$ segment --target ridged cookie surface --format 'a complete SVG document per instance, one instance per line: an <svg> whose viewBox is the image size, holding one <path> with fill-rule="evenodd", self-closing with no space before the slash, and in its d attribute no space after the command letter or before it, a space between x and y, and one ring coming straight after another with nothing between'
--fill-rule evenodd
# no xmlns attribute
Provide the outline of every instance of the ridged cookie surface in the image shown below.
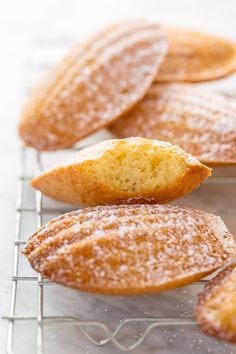
<svg viewBox="0 0 236 354"><path fill-rule="evenodd" d="M211 281L206 285L203 293L199 294L199 300L195 310L196 319L201 328L205 333L216 336L223 339L231 341L236 343L236 264L233 264L220 273Z"/></svg>
<svg viewBox="0 0 236 354"><path fill-rule="evenodd" d="M123 138L134 136L141 136L147 138L168 141L179 146L194 156L202 162L208 164L223 165L236 163L236 100L204 89L197 88L192 85L182 84L153 84L145 97L134 109L129 115L115 123L110 129L116 137Z"/></svg>
<svg viewBox="0 0 236 354"><path fill-rule="evenodd" d="M70 146L76 142L116 119L126 113L143 97L154 78L167 50L168 43L166 34L158 24L140 20L121 23L114 25L99 33L84 44L76 46L68 55L44 80L34 91L24 109L19 127L20 136L26 144L40 150L53 150Z"/></svg>
<svg viewBox="0 0 236 354"><path fill-rule="evenodd" d="M119 139L105 141L80 151L69 161L61 164L44 172L32 180L32 186L36 188L49 197L73 204L99 205L120 203L124 202L129 203L145 202L150 203L163 203L179 197L189 192L203 182L211 173L210 169L188 154L181 149L168 143L155 140L140 138Z"/></svg>
<svg viewBox="0 0 236 354"><path fill-rule="evenodd" d="M236 70L236 44L232 42L202 33L179 28L168 28L169 50L164 62L156 76L155 81L160 82L197 82L217 79L228 75Z"/></svg>
<svg viewBox="0 0 236 354"><path fill-rule="evenodd" d="M89 208L72 212L55 219L48 224L44 226L29 239L24 252L32 266L36 271L56 282L84 291L117 295L134 295L157 292L170 289L190 283L210 273L230 259L236 250L235 242L220 218L197 210L172 206L150 205L137 205L105 206Z"/></svg>

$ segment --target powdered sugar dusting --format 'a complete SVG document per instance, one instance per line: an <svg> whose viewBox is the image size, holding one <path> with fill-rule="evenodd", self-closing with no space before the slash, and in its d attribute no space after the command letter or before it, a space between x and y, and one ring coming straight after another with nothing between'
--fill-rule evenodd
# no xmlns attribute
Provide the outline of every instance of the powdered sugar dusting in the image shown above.
<svg viewBox="0 0 236 354"><path fill-rule="evenodd" d="M206 285L203 292L199 294L198 302L195 310L196 320L204 332L218 336L221 338L235 342L236 336L235 324L236 302L236 264L234 263L221 272Z"/></svg>
<svg viewBox="0 0 236 354"><path fill-rule="evenodd" d="M26 143L39 149L49 150L70 145L114 120L131 108L135 103L143 97L151 83L167 51L167 39L165 33L158 25L142 21L133 21L115 26L108 31L103 31L96 41L92 40L90 44L78 47L78 58L71 64L69 59L70 67L63 67L63 74L57 69L52 75L59 78L53 80L51 89L46 88L45 93L51 92L46 95L41 94L40 99L33 96L30 100L24 112L21 130L21 135Z"/></svg>
<svg viewBox="0 0 236 354"><path fill-rule="evenodd" d="M166 85L152 85L146 97L128 117L115 123L112 130L118 137L140 136L148 138L164 140L168 141L181 147L201 161L208 163L218 163L223 164L232 163L236 163L236 103L234 99L188 85L174 84Z"/></svg>
<svg viewBox="0 0 236 354"><path fill-rule="evenodd" d="M173 282L172 286L186 282L192 276L196 279L204 273L208 273L219 267L232 256L236 249L234 240L227 230L223 230L220 219L200 211L177 207L162 205L136 205L130 206L117 206L101 207L84 209L78 213L78 221L66 230L53 234L53 227L49 237L44 237L39 243L37 233L30 241L36 242L36 246L28 256L31 263L36 270L54 280L76 288L94 291L112 293L134 293L149 292ZM79 219L83 213L84 218L81 223ZM75 218L76 213L70 216Z"/></svg>

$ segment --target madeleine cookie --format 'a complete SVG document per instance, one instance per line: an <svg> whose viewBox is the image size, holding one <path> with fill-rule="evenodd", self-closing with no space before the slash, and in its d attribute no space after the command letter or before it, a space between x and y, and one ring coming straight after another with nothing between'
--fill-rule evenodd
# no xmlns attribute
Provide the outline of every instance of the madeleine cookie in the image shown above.
<svg viewBox="0 0 236 354"><path fill-rule="evenodd" d="M236 343L236 264L233 264L221 272L212 280L206 285L203 293L199 294L199 299L195 311L196 319L200 327L205 333Z"/></svg>
<svg viewBox="0 0 236 354"><path fill-rule="evenodd" d="M181 149L168 143L152 140L140 138L131 138L120 140L115 139L105 141L85 149L78 152L73 159L48 170L32 180L32 186L39 190L44 194L52 198L66 202L76 204L98 205L122 203L124 201L128 203L144 202L151 203L157 202L162 203L175 199L189 192L203 182L207 177L211 175L211 170L190 155L186 153Z"/></svg>
<svg viewBox="0 0 236 354"><path fill-rule="evenodd" d="M236 44L232 42L209 35L184 29L176 28L167 29L169 41L169 50L164 62L156 76L155 81L160 82L197 82L217 79L228 75L236 70Z"/></svg>
<svg viewBox="0 0 236 354"><path fill-rule="evenodd" d="M202 162L208 164L219 165L236 164L236 100L210 91L185 84L153 84L144 98L127 117L116 122L110 129L116 137L123 138L133 136L141 136L146 138L157 139L168 141L179 146Z"/></svg>
<svg viewBox="0 0 236 354"><path fill-rule="evenodd" d="M138 205L102 206L74 211L55 219L43 227L30 238L23 252L35 270L54 281L80 290L104 294L123 295L135 295L159 292L188 284L214 271L232 257L236 250L236 244L220 218L197 210L172 206L150 205Z"/></svg>
<svg viewBox="0 0 236 354"><path fill-rule="evenodd" d="M140 20L121 23L112 26L101 32L84 44L76 46L67 56L34 91L24 109L19 127L20 136L26 144L40 150L53 150L70 146L76 142L118 118L129 111L144 95L152 82L167 51L168 42L166 34L159 25Z"/></svg>

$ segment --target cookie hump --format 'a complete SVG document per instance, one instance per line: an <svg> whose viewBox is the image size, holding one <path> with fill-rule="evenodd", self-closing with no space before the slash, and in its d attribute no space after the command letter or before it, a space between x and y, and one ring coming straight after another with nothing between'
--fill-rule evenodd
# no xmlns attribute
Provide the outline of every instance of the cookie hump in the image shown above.
<svg viewBox="0 0 236 354"><path fill-rule="evenodd" d="M32 186L51 198L78 205L83 204L90 206L123 203L135 203L139 202L152 203L164 203L184 195L192 190L202 183L211 173L210 169L188 154L181 149L169 143L148 139L133 137L134 138L108 140L80 151L69 161L61 164L44 172L32 180Z"/></svg>
<svg viewBox="0 0 236 354"><path fill-rule="evenodd" d="M36 271L54 281L79 290L103 294L120 295L138 295L159 292L188 284L203 277L222 265L234 255L236 249L235 242L220 218L197 210L165 205L140 205L101 206L93 208L82 209L63 215L44 226L29 239L24 252L32 266Z"/></svg>
<svg viewBox="0 0 236 354"><path fill-rule="evenodd" d="M169 50L164 62L156 76L155 81L158 82L197 82L213 80L229 75L236 70L236 43L202 33L179 28L170 28L167 29L169 41Z"/></svg>
<svg viewBox="0 0 236 354"><path fill-rule="evenodd" d="M19 133L25 144L40 150L54 150L69 147L86 136L107 125L126 113L143 97L154 78L167 52L168 42L166 32L157 24L141 20L116 24L104 30L83 44L75 46L65 59L36 87L24 109L19 126Z"/></svg>

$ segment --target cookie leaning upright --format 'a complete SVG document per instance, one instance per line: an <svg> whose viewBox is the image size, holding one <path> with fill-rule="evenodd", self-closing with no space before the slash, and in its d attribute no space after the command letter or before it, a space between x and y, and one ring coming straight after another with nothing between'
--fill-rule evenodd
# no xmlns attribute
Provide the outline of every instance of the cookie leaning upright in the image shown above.
<svg viewBox="0 0 236 354"><path fill-rule="evenodd" d="M145 94L154 78L167 52L168 42L166 34L158 24L148 22L143 20L119 23L104 30L83 44L76 47L68 55L44 80L34 91L24 109L19 127L20 136L26 144L40 150L54 150L70 146L81 139L110 123L129 111Z"/></svg>

